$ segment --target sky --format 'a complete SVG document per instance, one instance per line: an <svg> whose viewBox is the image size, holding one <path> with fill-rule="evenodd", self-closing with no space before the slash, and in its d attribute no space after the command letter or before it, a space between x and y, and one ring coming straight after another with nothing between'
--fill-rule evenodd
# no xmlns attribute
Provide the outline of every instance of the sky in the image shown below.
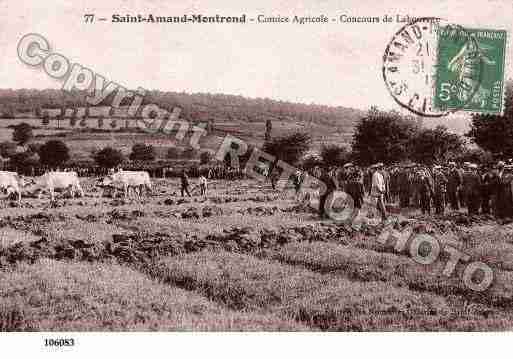
<svg viewBox="0 0 513 359"><path fill-rule="evenodd" d="M483 1L418 1L402 0L388 1L350 0L300 1L296 0L222 1L183 1L89 0L85 1L49 0L44 1L0 0L0 88L60 88L63 82L51 78L40 68L32 68L22 63L17 56L17 43L26 33L39 33L49 40L51 49L125 87L173 91L222 93L306 103L313 103L367 109L373 104L386 109L398 109L386 88L381 73L384 48L403 23L374 23L348 24L329 22L325 24L272 24L268 23L226 24L163 24L95 22L91 24L84 22L84 14L92 13L110 20L112 14L150 14L168 16L191 14L256 17L260 15L271 16L315 16L324 15L331 19L344 14L352 16L376 16L381 18L385 15L436 16L458 24L491 29L504 29L512 34L513 0ZM507 77L513 77L512 53L507 53Z"/></svg>

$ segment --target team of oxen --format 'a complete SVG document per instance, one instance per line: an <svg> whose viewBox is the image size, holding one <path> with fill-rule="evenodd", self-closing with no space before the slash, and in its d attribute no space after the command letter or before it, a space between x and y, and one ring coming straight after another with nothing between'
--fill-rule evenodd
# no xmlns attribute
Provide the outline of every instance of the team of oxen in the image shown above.
<svg viewBox="0 0 513 359"><path fill-rule="evenodd" d="M51 201L55 201L55 192L69 192L72 197L78 196L83 197L84 193L77 172L71 171L52 171L35 178L24 177L15 172L5 171L0 171L0 189L10 197L15 195L19 204L21 202L22 194L26 194L40 198L45 193L49 194ZM115 191L122 190L125 198L127 198L131 195L131 191L140 197L144 192L151 193L152 189L152 184L150 178L149 173L145 171L127 171L120 169L109 171L108 175L97 180L96 185L105 190Z"/></svg>

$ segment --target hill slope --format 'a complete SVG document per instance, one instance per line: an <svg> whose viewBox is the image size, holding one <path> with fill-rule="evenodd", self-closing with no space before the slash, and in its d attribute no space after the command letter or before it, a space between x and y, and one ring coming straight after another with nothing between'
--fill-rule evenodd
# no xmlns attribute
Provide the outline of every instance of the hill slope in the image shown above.
<svg viewBox="0 0 513 359"><path fill-rule="evenodd" d="M339 106L335 107L313 104L303 104L271 100L267 98L252 99L233 95L196 93L192 94L173 92L149 91L145 97L142 104L155 104L171 113L175 107L180 109L180 118L194 123L203 122L211 122L215 131L211 134L220 135L229 133L254 144L263 143L267 120L272 122L272 135L275 136L294 131L306 131L314 138L314 148L322 142L337 143L349 143L355 124L366 113L363 111ZM0 118L38 118L47 113L50 118L56 118L63 112L65 118L86 116L86 93L82 91L65 92L60 90L48 89L44 90L24 89L13 90L5 89L0 91ZM90 107L87 111L89 117L122 118L126 117L126 106L131 104L132 98L121 101L121 111L110 111L108 105L112 103L115 94L111 94L97 107Z"/></svg>

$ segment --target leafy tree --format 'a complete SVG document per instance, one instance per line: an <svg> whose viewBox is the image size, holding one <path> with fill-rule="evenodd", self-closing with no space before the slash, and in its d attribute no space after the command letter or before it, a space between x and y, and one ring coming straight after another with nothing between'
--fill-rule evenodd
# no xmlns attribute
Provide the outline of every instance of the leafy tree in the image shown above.
<svg viewBox="0 0 513 359"><path fill-rule="evenodd" d="M504 115L480 114L476 114L472 115L472 122L470 131L466 135L470 138L483 149L491 152L499 157L513 157L513 81L509 81L506 88Z"/></svg>
<svg viewBox="0 0 513 359"><path fill-rule="evenodd" d="M411 158L417 162L429 164L438 163L445 161L453 154L456 154L462 151L463 147L463 140L456 134L450 133L445 126L438 126L434 129L421 129L412 138L410 147L411 149Z"/></svg>
<svg viewBox="0 0 513 359"><path fill-rule="evenodd" d="M17 145L13 142L12 142L5 141L0 143L0 156L4 158L9 158L13 156L16 152Z"/></svg>
<svg viewBox="0 0 513 359"><path fill-rule="evenodd" d="M193 159L197 157L198 155L198 151L192 147L187 147L189 148L184 149L182 153L182 156L187 159Z"/></svg>
<svg viewBox="0 0 513 359"><path fill-rule="evenodd" d="M27 151L34 154L37 153L39 153L40 150L43 145L42 143L37 142L33 142L28 145L28 149Z"/></svg>
<svg viewBox="0 0 513 359"><path fill-rule="evenodd" d="M300 132L298 132L285 136L276 137L264 143L262 150L267 153L277 158L275 159L281 160L291 165L296 165L303 156L310 148L311 138L309 134Z"/></svg>
<svg viewBox="0 0 513 359"><path fill-rule="evenodd" d="M34 153L29 151L24 151L26 152L20 152L13 155L10 159L11 164L15 167L21 169L26 169L32 166L34 166L38 165L38 162L36 157Z"/></svg>
<svg viewBox="0 0 513 359"><path fill-rule="evenodd" d="M363 165L367 165L378 162L391 163L406 160L409 156L409 147L411 140L419 129L416 123L413 119L401 116L399 113L393 111L389 112L380 111L372 107L367 116L363 118L358 122L353 136L352 145L353 155L356 161Z"/></svg>
<svg viewBox="0 0 513 359"><path fill-rule="evenodd" d="M151 161L155 160L156 156L155 148L151 145L147 145L142 143L137 143L132 146L132 151L129 157L131 161Z"/></svg>
<svg viewBox="0 0 513 359"><path fill-rule="evenodd" d="M113 168L117 166L122 163L125 159L122 153L118 150L111 147L106 147L94 154L94 159L97 164L101 167L106 168Z"/></svg>
<svg viewBox="0 0 513 359"><path fill-rule="evenodd" d="M175 147L170 147L167 151L167 155L165 156L169 159L177 159L181 157L182 156L182 152L179 148Z"/></svg>
<svg viewBox="0 0 513 359"><path fill-rule="evenodd" d="M494 157L491 152L478 147L473 148L465 147L461 151L452 153L448 156L448 160L456 161L460 163L465 162L469 162L483 164L490 164L494 162Z"/></svg>
<svg viewBox="0 0 513 359"><path fill-rule="evenodd" d="M336 166L341 166L345 163L348 162L350 153L348 151L345 147L334 144L330 144L321 146L321 151L320 155L322 160L323 165L327 167Z"/></svg>
<svg viewBox="0 0 513 359"><path fill-rule="evenodd" d="M200 153L200 164L207 164L211 162L213 158L213 154L212 153L208 151L205 151Z"/></svg>
<svg viewBox="0 0 513 359"><path fill-rule="evenodd" d="M57 140L51 140L42 145L39 151L40 161L42 164L54 167L62 165L64 162L68 161L70 157L69 153L69 149L63 141Z"/></svg>
<svg viewBox="0 0 513 359"><path fill-rule="evenodd" d="M14 127L14 131L12 135L13 141L18 143L19 145L23 146L32 139L34 135L33 134L32 126L26 123L20 123Z"/></svg>

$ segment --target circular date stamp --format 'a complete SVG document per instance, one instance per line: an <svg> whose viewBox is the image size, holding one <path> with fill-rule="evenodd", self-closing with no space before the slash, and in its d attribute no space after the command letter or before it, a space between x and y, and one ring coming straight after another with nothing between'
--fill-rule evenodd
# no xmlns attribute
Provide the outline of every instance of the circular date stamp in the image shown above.
<svg viewBox="0 0 513 359"><path fill-rule="evenodd" d="M481 70L479 61L474 61L472 69L467 72L468 76L455 85L459 91L466 100L453 107L442 106L436 101L437 85L439 39L440 29L453 29L459 34L452 39L467 46L470 50L477 46L472 36L460 26L441 26L439 18L420 18L412 22L408 23L396 32L387 46L383 58L382 74L385 84L393 99L402 107L418 115L428 117L440 117L463 108L466 101L470 101L479 86Z"/></svg>

